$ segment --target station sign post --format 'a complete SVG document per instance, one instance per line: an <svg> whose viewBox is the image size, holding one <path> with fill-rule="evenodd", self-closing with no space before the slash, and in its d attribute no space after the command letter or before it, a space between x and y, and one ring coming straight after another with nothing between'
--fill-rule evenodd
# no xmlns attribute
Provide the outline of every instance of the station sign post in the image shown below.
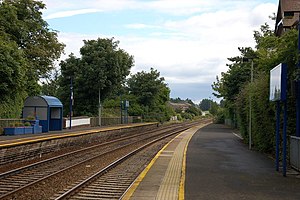
<svg viewBox="0 0 300 200"><path fill-rule="evenodd" d="M281 107L281 103L283 103L284 107L283 131L283 135L282 156L283 156L282 160L283 176L286 176L286 172L287 158L287 124L287 83L287 65L283 63L281 63L275 67L271 70L270 71L270 93L269 100L272 101L276 102L276 170L279 171L280 149L280 119Z"/></svg>

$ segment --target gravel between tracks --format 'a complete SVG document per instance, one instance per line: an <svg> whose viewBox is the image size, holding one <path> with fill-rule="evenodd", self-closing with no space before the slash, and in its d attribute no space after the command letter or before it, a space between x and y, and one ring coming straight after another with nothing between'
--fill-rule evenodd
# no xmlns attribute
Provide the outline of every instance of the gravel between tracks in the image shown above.
<svg viewBox="0 0 300 200"><path fill-rule="evenodd" d="M64 190L65 188L69 187L74 183L83 179L108 165L110 163L120 157L126 154L130 151L134 149L140 145L132 145L124 150L120 150L108 155L104 156L100 159L93 160L93 161L70 170L62 173L58 176L52 177L43 182L41 182L38 186L34 185L35 186L30 187L21 193L17 193L12 197L6 199L36 199L34 200L41 199L49 199L60 191ZM164 144L168 143L165 139L161 144L157 145L152 154L154 156ZM149 162L152 157L149 157Z"/></svg>
<svg viewBox="0 0 300 200"><path fill-rule="evenodd" d="M60 149L60 150L45 154L40 155L40 157L36 157L21 161L17 161L13 163L11 163L0 165L0 173L2 173L10 170L15 169L31 164L54 157L60 155L77 150L83 148L97 144L109 141L120 138L126 136L124 135L128 136L132 135L136 133L136 131L131 131L131 132L128 130L125 131L108 135L104 136L96 141L89 143L73 146Z"/></svg>

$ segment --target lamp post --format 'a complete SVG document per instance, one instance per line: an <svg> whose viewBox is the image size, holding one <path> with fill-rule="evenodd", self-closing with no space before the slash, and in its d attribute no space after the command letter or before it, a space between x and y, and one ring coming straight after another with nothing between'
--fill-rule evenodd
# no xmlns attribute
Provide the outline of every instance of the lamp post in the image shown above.
<svg viewBox="0 0 300 200"><path fill-rule="evenodd" d="M299 13L298 26L298 55L297 72L297 77L296 82L297 84L296 89L297 87L296 98L296 136L299 137L300 137L300 60L299 56L300 50L300 15Z"/></svg>
<svg viewBox="0 0 300 200"><path fill-rule="evenodd" d="M72 117L72 113L73 99L73 80L71 79L73 79L71 75L70 80L70 111L69 116L70 114L70 120L69 129L71 129Z"/></svg>
<svg viewBox="0 0 300 200"><path fill-rule="evenodd" d="M100 127L101 125L101 99L100 86L99 88L98 94L99 96L99 106L98 104L99 108L98 113L98 119L99 117L98 122Z"/></svg>
<svg viewBox="0 0 300 200"><path fill-rule="evenodd" d="M251 151L252 145L252 98L251 93L250 91L249 98L249 148ZM251 85L253 82L253 59L251 59Z"/></svg>
<svg viewBox="0 0 300 200"><path fill-rule="evenodd" d="M249 135L249 150L251 150L252 146L252 100L251 91L249 94L249 125L248 129ZM243 61L249 62L250 59L251 61L251 71L250 82L252 85L253 81L253 58L249 58L245 57L244 56Z"/></svg>

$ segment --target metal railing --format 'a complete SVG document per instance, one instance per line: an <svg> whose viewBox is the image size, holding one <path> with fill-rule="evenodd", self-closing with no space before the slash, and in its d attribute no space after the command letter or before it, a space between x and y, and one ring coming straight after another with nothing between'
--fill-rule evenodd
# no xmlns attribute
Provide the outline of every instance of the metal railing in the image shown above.
<svg viewBox="0 0 300 200"><path fill-rule="evenodd" d="M300 137L292 136L290 136L290 163L293 168L299 171L300 171Z"/></svg>
<svg viewBox="0 0 300 200"><path fill-rule="evenodd" d="M121 124L121 118L119 117L102 117L101 120L101 126L113 125L120 124ZM91 118L90 119L90 124L92 127L99 126L99 122L98 117L93 117ZM128 117L128 123L133 123L133 117Z"/></svg>

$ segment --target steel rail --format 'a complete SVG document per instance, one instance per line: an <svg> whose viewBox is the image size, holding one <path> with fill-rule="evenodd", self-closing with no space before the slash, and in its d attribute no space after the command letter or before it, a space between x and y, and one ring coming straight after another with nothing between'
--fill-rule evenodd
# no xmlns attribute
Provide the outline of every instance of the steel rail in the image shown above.
<svg viewBox="0 0 300 200"><path fill-rule="evenodd" d="M88 147L70 152L60 155L50 158L31 164L18 168L8 171L1 173L0 174L0 179L5 177L9 175L15 174L22 171L36 167L38 167L43 164L47 164L47 163L55 161L63 158L66 157L90 150L107 145L108 145L122 141L128 140L129 139L137 137L135 136L140 136L140 134L138 133L131 136L124 137L110 141L102 143ZM173 127L164 127L163 129L147 131L145 134L153 133L156 131L163 131L166 129L175 128Z"/></svg>
<svg viewBox="0 0 300 200"><path fill-rule="evenodd" d="M109 171L115 167L120 164L127 159L131 157L142 150L155 143L173 135L184 131L190 128L188 127L187 127L176 131L168 134L168 135L163 136L152 141L147 143L144 145L136 149L117 160L107 166L88 178L83 181L72 188L55 199L56 200L60 200L66 198L70 198L70 196L71 196L83 187L84 187L88 184L101 176L105 174Z"/></svg>
<svg viewBox="0 0 300 200"><path fill-rule="evenodd" d="M44 177L38 179L26 185L20 187L15 190L9 192L1 196L0 195L0 199L3 198L7 197L15 193L40 182L46 179L56 175L60 173L70 169L84 163L94 159L98 157L103 156L117 150L118 149L125 148L125 147L133 144L138 142L140 141L136 141L131 143L115 149L98 155L94 156L93 157L82 161L78 163L68 167L60 170L54 173L48 175ZM33 164L28 167L24 167L20 169L23 170L23 171L30 167L35 168L35 164ZM12 170L8 172L1 175L3 175L2 177L8 173L12 174L17 172L15 171L17 170ZM145 140L153 137L157 137L157 134L156 136L152 136L147 138L145 138ZM55 158L51 159L47 159L51 161L57 159ZM73 152L69 153L66 155L74 154ZM118 141L123 141L123 139L121 139ZM88 149L89 149L94 147L88 147ZM42 161L38 163L45 163ZM113 142L109 142L107 143L111 143ZM162 133L160 134L165 134L163 133ZM132 136L131 136L129 137L134 137ZM79 150L77 151L82 151L80 150ZM102 143L101 145L103 145Z"/></svg>

